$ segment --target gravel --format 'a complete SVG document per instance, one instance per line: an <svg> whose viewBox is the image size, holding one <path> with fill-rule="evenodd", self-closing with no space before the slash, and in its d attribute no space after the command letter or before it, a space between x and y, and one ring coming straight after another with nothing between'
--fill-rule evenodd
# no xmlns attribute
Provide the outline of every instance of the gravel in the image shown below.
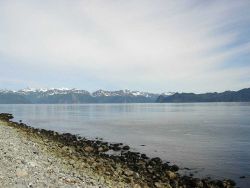
<svg viewBox="0 0 250 188"><path fill-rule="evenodd" d="M6 123L0 122L0 187L10 188L17 187L15 188L32 187L83 187L90 188L109 187L103 182L101 182L95 178L79 172L71 168L64 164L62 160L44 151L42 147L39 144L32 141L28 138L23 136L18 130L8 126L3 126Z"/></svg>

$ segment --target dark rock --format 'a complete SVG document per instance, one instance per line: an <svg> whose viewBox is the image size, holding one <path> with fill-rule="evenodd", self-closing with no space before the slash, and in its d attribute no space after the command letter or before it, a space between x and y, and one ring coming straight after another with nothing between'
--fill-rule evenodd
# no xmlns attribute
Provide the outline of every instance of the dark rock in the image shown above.
<svg viewBox="0 0 250 188"><path fill-rule="evenodd" d="M145 155L147 154L141 154L141 158L144 159L150 159Z"/></svg>
<svg viewBox="0 0 250 188"><path fill-rule="evenodd" d="M233 180L229 179L227 180L226 180L231 186L235 186L236 184Z"/></svg>
<svg viewBox="0 0 250 188"><path fill-rule="evenodd" d="M174 165L170 167L170 170L174 172L178 171L179 169L180 168L176 165Z"/></svg>
<svg viewBox="0 0 250 188"><path fill-rule="evenodd" d="M203 187L203 183L200 179L196 178L195 178L192 180L192 185L193 183L194 187L201 188Z"/></svg>
<svg viewBox="0 0 250 188"><path fill-rule="evenodd" d="M220 187L224 186L223 185L223 182L219 180L214 180L214 185L216 185Z"/></svg>
<svg viewBox="0 0 250 188"><path fill-rule="evenodd" d="M126 145L127 146L125 146L121 149L125 150L129 150L130 148L130 147Z"/></svg>
<svg viewBox="0 0 250 188"><path fill-rule="evenodd" d="M121 149L121 147L117 146L116 146L112 148L114 151L120 151Z"/></svg>
<svg viewBox="0 0 250 188"><path fill-rule="evenodd" d="M163 171L164 170L170 170L170 167L167 161L166 163L162 164Z"/></svg>
<svg viewBox="0 0 250 188"><path fill-rule="evenodd" d="M150 160L157 164L163 163L162 162L162 160L158 157L154 158L153 158Z"/></svg>
<svg viewBox="0 0 250 188"><path fill-rule="evenodd" d="M9 121L14 118L12 114L6 113L1 113L0 115L0 119L4 121Z"/></svg>
<svg viewBox="0 0 250 188"><path fill-rule="evenodd" d="M98 140L97 139L96 144L100 145L101 143L102 142Z"/></svg>

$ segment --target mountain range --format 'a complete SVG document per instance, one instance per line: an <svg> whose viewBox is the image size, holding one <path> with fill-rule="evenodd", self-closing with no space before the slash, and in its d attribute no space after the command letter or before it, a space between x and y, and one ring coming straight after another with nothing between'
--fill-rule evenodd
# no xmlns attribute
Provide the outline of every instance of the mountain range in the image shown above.
<svg viewBox="0 0 250 188"><path fill-rule="evenodd" d="M156 102L161 103L165 103L192 102L250 102L250 88L246 88L238 91L227 91L220 93L215 92L213 93L196 94L192 93L175 93L172 95L167 95L169 96L164 95L160 95L157 99Z"/></svg>
<svg viewBox="0 0 250 188"><path fill-rule="evenodd" d="M16 91L10 90L0 90L0 104L67 104L90 103L156 103L165 103L198 102L250 102L250 88L246 88L238 91L227 91L220 93L215 92L211 93L198 94L192 93L185 93L171 92L160 94L145 92L125 90L112 91L98 90L92 93L85 90L73 89L62 88L56 89L55 88L49 89L34 89L29 88Z"/></svg>
<svg viewBox="0 0 250 188"><path fill-rule="evenodd" d="M148 103L155 102L160 94L156 94L152 93L126 90L112 91L98 90L92 93L85 90L73 89L61 88L57 89L51 88L53 89L36 89L26 88L28 89L17 90L19 91L5 90L0 90L0 104L57 104L92 103Z"/></svg>

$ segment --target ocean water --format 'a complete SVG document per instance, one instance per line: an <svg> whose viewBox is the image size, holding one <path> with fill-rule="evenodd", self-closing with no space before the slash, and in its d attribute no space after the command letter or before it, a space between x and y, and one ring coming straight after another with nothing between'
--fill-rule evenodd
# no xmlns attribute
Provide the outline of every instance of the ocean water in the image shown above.
<svg viewBox="0 0 250 188"><path fill-rule="evenodd" d="M250 187L250 103L176 103L174 104L108 104L54 105L0 105L0 112L8 112L14 114L16 122L21 120L31 126L36 127L77 134L92 139L98 137L111 142L122 142L131 146L133 150L142 152L152 157L156 156L160 157L164 160L178 165L182 168L186 167L192 169L181 172L187 174L192 173L198 177L206 177L208 176L221 179L226 178L231 178L237 182L238 186L245 188ZM246 179L240 179L239 176L246 176Z"/></svg>

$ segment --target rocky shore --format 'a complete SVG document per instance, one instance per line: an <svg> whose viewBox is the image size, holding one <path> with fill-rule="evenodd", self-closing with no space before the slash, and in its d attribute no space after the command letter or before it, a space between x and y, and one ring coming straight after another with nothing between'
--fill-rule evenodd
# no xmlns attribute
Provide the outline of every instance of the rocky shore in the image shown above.
<svg viewBox="0 0 250 188"><path fill-rule="evenodd" d="M229 188L235 187L234 181L228 180L201 179L190 176L183 176L178 173L179 167L176 165L170 165L159 158L150 158L144 154L130 151L130 147L121 143L110 143L99 140L91 140L75 135L68 133L61 134L54 131L34 128L21 123L10 121L14 117L10 114L0 114L0 150L1 154L0 159L1 163L0 176L0 182L3 187L85 187L114 187L151 188Z"/></svg>

